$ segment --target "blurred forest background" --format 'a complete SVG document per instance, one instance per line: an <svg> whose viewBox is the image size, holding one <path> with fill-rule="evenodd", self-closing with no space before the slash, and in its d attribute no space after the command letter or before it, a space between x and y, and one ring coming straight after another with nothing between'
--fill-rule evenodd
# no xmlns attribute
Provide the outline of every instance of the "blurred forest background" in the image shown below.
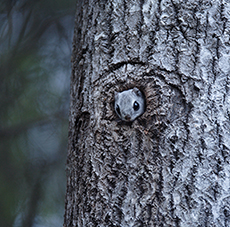
<svg viewBox="0 0 230 227"><path fill-rule="evenodd" d="M75 0L0 0L0 110L0 226L27 227L31 226L35 227L62 226L63 222L65 193L66 185L65 166L67 150L68 124L69 92L71 69L71 55L74 26Z"/></svg>

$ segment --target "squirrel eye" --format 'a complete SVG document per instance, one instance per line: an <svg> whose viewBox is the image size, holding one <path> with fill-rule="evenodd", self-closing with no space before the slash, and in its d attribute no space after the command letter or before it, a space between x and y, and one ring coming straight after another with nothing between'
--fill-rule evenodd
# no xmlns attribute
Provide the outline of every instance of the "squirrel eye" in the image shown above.
<svg viewBox="0 0 230 227"><path fill-rule="evenodd" d="M118 105L116 107L116 111L120 116L121 114L120 109Z"/></svg>
<svg viewBox="0 0 230 227"><path fill-rule="evenodd" d="M133 109L136 111L139 110L140 106L138 102L135 101L133 105Z"/></svg>

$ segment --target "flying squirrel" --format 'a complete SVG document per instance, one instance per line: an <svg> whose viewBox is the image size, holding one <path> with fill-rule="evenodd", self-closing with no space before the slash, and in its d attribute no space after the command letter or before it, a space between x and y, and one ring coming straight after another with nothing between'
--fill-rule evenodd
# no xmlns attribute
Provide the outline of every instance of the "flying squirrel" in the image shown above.
<svg viewBox="0 0 230 227"><path fill-rule="evenodd" d="M144 113L145 107L145 100L144 96L140 90L138 88L134 87L133 89L126 90L122 92L116 92L115 90L115 100L114 107L117 114L122 121L130 122L135 120L138 117Z"/></svg>

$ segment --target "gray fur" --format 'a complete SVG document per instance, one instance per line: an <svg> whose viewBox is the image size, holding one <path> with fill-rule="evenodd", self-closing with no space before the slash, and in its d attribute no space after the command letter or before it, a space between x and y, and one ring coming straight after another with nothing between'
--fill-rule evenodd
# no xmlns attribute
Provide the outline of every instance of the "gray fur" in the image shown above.
<svg viewBox="0 0 230 227"><path fill-rule="evenodd" d="M129 122L133 121L142 114L144 113L145 105L145 100L143 95L139 89L135 87L132 89L131 89L118 93L120 92L115 92L115 103L114 107L117 114L120 118L120 119L124 121Z"/></svg>

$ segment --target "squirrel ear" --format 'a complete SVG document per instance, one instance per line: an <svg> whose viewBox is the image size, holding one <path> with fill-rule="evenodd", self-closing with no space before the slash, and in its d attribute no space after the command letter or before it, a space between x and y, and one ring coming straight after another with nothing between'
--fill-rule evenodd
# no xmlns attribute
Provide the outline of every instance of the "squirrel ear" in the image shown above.
<svg viewBox="0 0 230 227"><path fill-rule="evenodd" d="M119 93L115 91L114 90L114 95L115 99L118 99L118 95Z"/></svg>
<svg viewBox="0 0 230 227"><path fill-rule="evenodd" d="M132 91L136 94L136 95L141 97L142 95L141 91L137 88L135 86Z"/></svg>

